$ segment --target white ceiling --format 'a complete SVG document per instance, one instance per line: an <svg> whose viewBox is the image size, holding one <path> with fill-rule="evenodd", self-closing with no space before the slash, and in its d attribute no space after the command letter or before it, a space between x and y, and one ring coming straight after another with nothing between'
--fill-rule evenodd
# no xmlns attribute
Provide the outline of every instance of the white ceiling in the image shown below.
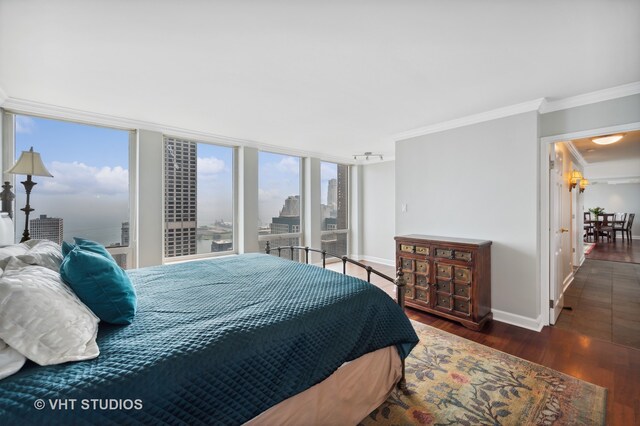
<svg viewBox="0 0 640 426"><path fill-rule="evenodd" d="M590 164L595 163L635 159L640 159L640 131L631 131L625 133L623 138L618 142L608 145L598 145L592 141L593 137L573 140L572 143L586 162Z"/></svg>
<svg viewBox="0 0 640 426"><path fill-rule="evenodd" d="M563 0L527 1L464 0L414 1L150 1L60 1L0 0L0 87L10 97L146 121L271 144L347 157L366 151L393 153L394 147L388 136L404 131L542 97L556 99L640 81L640 2L636 0L567 1Z"/></svg>

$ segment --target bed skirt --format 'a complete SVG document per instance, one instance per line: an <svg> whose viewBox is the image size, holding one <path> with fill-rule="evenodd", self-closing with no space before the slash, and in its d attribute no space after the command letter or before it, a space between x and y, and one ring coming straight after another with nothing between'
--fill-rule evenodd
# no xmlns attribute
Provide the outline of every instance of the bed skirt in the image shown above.
<svg viewBox="0 0 640 426"><path fill-rule="evenodd" d="M356 425L372 411L385 401L401 377L401 361L396 346L389 346L364 355L353 361L344 364L330 376L321 382L304 391L277 404L246 423L245 426L274 425Z"/></svg>

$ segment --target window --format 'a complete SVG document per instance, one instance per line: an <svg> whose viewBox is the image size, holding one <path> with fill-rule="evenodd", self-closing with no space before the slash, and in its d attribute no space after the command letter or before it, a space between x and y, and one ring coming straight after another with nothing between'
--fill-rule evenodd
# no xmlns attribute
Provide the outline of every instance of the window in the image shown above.
<svg viewBox="0 0 640 426"><path fill-rule="evenodd" d="M296 157L265 152L259 152L259 198L258 202L259 224L259 250L264 251L267 240L272 247L296 245L301 244L301 216L302 210L300 193L301 165L300 158Z"/></svg>
<svg viewBox="0 0 640 426"><path fill-rule="evenodd" d="M348 212L348 182L349 166L333 163L321 162L321 243L322 249L333 255L343 256L348 254L348 233L349 229Z"/></svg>
<svg viewBox="0 0 640 426"><path fill-rule="evenodd" d="M233 240L233 148L169 137L165 137L164 182L164 248L165 258L169 258L217 253L228 253L234 251Z"/></svg>
<svg viewBox="0 0 640 426"><path fill-rule="evenodd" d="M45 166L54 178L34 176L37 184L32 191L30 203L35 210L30 215L29 227L31 239L49 239L60 244L64 241L73 242L73 237L82 237L96 241L106 246L121 267L131 266L133 250L130 246L130 191L129 160L131 132L127 131L15 114L15 160L19 158L22 151L27 151L31 148L40 153ZM17 242L21 239L25 216L19 209L26 205L25 188L19 183L26 177L18 175L14 189L16 195L14 215Z"/></svg>

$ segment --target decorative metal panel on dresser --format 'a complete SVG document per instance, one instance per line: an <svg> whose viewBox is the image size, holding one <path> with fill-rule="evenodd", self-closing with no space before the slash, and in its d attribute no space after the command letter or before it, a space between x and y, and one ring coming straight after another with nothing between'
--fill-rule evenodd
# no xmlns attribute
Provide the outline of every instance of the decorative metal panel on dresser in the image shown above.
<svg viewBox="0 0 640 426"><path fill-rule="evenodd" d="M405 293L405 302L407 306L441 316L456 321L473 330L480 330L486 322L492 319L491 304L491 241L411 234L413 235L396 236L396 267L402 271L406 282Z"/></svg>

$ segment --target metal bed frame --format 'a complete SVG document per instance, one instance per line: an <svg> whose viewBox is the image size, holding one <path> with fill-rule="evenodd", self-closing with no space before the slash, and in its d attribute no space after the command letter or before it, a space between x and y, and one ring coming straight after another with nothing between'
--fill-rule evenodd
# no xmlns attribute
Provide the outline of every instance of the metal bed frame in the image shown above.
<svg viewBox="0 0 640 426"><path fill-rule="evenodd" d="M397 270L396 278L389 277L388 275L384 274L369 266L345 256L341 256L329 253L325 250L316 249L300 246L282 246L271 248L269 241L266 241L265 254L270 255L272 251L277 251L278 257L282 257L282 250L289 250L290 254L290 260L295 261L294 253L297 249L298 253L303 251L305 263L309 265L309 252L322 254L322 268L326 269L326 262L327 256L342 260L342 273L346 275L346 267L347 263L353 264L366 270L367 274L367 282L371 284L371 275L374 274L392 283L396 286L396 301L404 313L405 303L404 304L406 282L403 275L404 275L400 267ZM407 391L405 375L405 359L402 359L402 375L397 387L404 392Z"/></svg>

